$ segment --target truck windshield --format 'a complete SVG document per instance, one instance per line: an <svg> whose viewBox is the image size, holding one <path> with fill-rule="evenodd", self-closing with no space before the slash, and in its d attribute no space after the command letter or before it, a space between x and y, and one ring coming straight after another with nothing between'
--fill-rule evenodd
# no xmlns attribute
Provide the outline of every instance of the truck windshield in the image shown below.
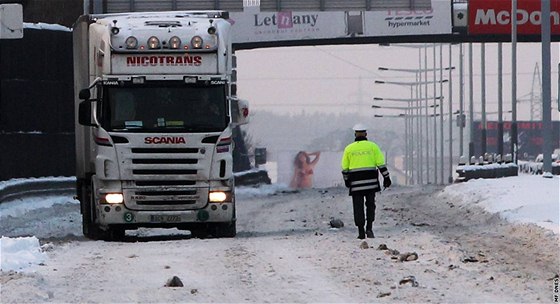
<svg viewBox="0 0 560 304"><path fill-rule="evenodd" d="M215 86L187 86L183 85L171 87L142 86L116 87L107 86L103 88L102 125L107 131L136 132L206 132L223 131L227 125L229 119L226 105L225 86L221 85Z"/></svg>

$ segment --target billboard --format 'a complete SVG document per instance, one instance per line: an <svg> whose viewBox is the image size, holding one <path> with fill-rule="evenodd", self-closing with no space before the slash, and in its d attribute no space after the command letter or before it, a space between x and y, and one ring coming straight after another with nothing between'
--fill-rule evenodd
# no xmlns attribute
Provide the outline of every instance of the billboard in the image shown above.
<svg viewBox="0 0 560 304"><path fill-rule="evenodd" d="M433 1L430 9L412 10L408 9L389 9L377 11L296 11L262 12L257 9L230 13L230 19L233 24L233 43L241 43L302 40L321 39L332 39L350 37L377 37L384 36L452 34L451 10L451 1Z"/></svg>
<svg viewBox="0 0 560 304"><path fill-rule="evenodd" d="M543 140L543 123L540 121L518 121L517 124L518 155L519 159L534 159L537 155L542 153ZM487 153L497 153L498 149L498 121L487 121ZM479 157L482 153L481 147L482 129L482 121L473 121L474 132L473 136L474 148L474 155ZM504 154L511 153L511 129L512 125L511 121L504 121L504 135L502 139L504 146ZM552 130L548 131L552 133L552 149L560 148L560 121L552 121Z"/></svg>
<svg viewBox="0 0 560 304"><path fill-rule="evenodd" d="M452 25L451 18L452 13L451 1L433 1L431 9L415 10L405 10L395 9L376 11L365 11L365 36L390 36L413 35L424 35L451 34Z"/></svg>
<svg viewBox="0 0 560 304"><path fill-rule="evenodd" d="M470 0L468 4L468 34L511 34L511 11L512 9L511 0ZM540 35L541 31L541 0L517 0L517 22L518 26L517 30L518 34L527 35ZM560 0L550 0L551 10L551 34L560 34Z"/></svg>

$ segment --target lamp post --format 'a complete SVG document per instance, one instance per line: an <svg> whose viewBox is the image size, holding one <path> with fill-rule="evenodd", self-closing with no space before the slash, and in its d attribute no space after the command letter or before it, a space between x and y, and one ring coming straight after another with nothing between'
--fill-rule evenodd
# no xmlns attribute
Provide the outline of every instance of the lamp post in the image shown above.
<svg viewBox="0 0 560 304"><path fill-rule="evenodd" d="M437 100L433 98L426 95L419 98L408 101L416 101L418 106L414 107L409 105L411 109L416 109L420 114L422 109L425 109L425 114L421 115L416 115L412 117L425 117L425 121L426 143L426 156L429 160L431 144L430 140L429 131L428 117L435 117L438 115L431 115L427 112L430 107L427 101L431 99ZM444 82L448 82L447 78L442 80L430 81L405 82L393 81L389 81L375 80L375 84L388 84L404 86L410 86L411 88L415 86L421 87L430 84ZM427 181L429 184L429 178L430 166L429 162L426 162L426 173ZM421 132L423 128L417 128L419 142L421 142L422 136ZM420 161L420 171L423 172L422 162ZM426 70L418 70L420 75ZM421 146L419 150L421 153L424 151ZM423 181L421 175L419 179L422 184ZM420 105L422 101L426 101L424 105ZM444 98L438 97L441 101ZM408 70L411 71L418 71L416 70ZM423 157L420 154L420 159ZM420 118L417 119L420 121Z"/></svg>
<svg viewBox="0 0 560 304"><path fill-rule="evenodd" d="M423 104L419 106L418 99L410 97L412 98L390 98L374 97L373 101L389 101L405 103L408 105L406 106L393 106L379 105L375 104L370 107L377 109L400 110L405 110L405 137L406 163L410 165L410 170L405 170L412 178L412 182L420 180L419 170L415 170L415 158L418 154L418 146L414 140L415 134L413 126L414 126L414 118L417 120L424 115L414 115L413 113L418 111L424 108ZM428 106L434 109L441 106L436 103ZM444 98L441 96L434 97L430 97L429 99L440 100ZM403 115L398 115L398 117L403 117ZM416 102L416 106L412 105ZM380 116L376 114L376 118ZM415 175L417 179L413 179Z"/></svg>
<svg viewBox="0 0 560 304"><path fill-rule="evenodd" d="M468 66L469 64L469 159L474 156L475 151L474 150L474 130L473 121L474 123L473 114L474 110L473 81L473 48L472 43L469 43L469 61Z"/></svg>
<svg viewBox="0 0 560 304"><path fill-rule="evenodd" d="M543 158L543 173L552 173L552 160L551 156L552 152L552 142L551 103L551 52L550 48L551 42L551 0L541 0L542 24L541 28L542 46L542 64L543 68L542 75L542 104L543 144L542 148ZM543 176L548 177L548 175Z"/></svg>
<svg viewBox="0 0 560 304"><path fill-rule="evenodd" d="M512 0L512 10L510 16L515 16L511 20L511 26L512 53L511 57L512 63L512 81L511 94L512 108L511 143L511 151L513 158L513 162L517 165L517 22L518 24L517 15L518 12L517 7L517 0Z"/></svg>
<svg viewBox="0 0 560 304"><path fill-rule="evenodd" d="M452 134L452 110L453 98L452 87L453 89L452 82L452 72L453 71L449 70L449 99L448 106L450 118L449 119L449 171L448 182L453 184L453 155ZM449 66L452 66L452 44L449 44ZM442 163L443 166L443 160Z"/></svg>
<svg viewBox="0 0 560 304"><path fill-rule="evenodd" d="M482 127L481 134L482 135L481 140L481 144L482 148L481 155L484 155L487 151L486 140L487 142L486 125L486 114L485 116L486 108L486 80L485 75L486 77L485 64L485 43L481 43L481 96L482 118L481 123Z"/></svg>

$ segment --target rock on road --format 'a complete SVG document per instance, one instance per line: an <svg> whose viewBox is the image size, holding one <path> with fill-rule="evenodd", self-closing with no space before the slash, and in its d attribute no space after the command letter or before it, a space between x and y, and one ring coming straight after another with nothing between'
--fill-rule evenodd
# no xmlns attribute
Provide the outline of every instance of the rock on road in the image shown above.
<svg viewBox="0 0 560 304"><path fill-rule="evenodd" d="M33 210L19 217L3 217L0 226L0 234L7 236L35 235L49 245L47 262L28 273L1 272L1 303L60 302L294 302L491 302L546 303L552 300L552 279L557 276L560 263L558 251L558 236L532 225L512 225L473 206L464 206L452 198L439 195L441 188L435 187L412 188L394 187L377 196L377 213L374 229L376 239L356 240L357 232L352 219L351 200L345 189L339 188L282 193L266 196L238 196L238 237L230 239L191 239L187 237L149 238L138 237L134 242L114 242L92 241L82 238L80 231L79 208L75 203L60 204L50 208ZM180 277L184 287L163 287L172 276ZM340 218L346 225L340 229L330 229L329 224L331 217ZM48 217L56 217L59 225L49 224Z"/></svg>

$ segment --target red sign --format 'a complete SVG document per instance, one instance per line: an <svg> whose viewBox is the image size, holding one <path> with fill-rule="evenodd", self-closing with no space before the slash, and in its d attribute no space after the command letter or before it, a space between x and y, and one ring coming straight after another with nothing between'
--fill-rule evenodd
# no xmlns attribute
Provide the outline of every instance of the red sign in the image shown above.
<svg viewBox="0 0 560 304"><path fill-rule="evenodd" d="M511 0L470 0L468 4L468 30L469 34L511 34L512 7ZM541 0L517 0L517 30L518 34L541 35ZM550 0L551 10L551 34L560 34L560 0Z"/></svg>
<svg viewBox="0 0 560 304"><path fill-rule="evenodd" d="M127 66L186 66L193 65L198 66L202 64L202 56L180 56L158 55L152 55L150 56L126 56L126 62Z"/></svg>

